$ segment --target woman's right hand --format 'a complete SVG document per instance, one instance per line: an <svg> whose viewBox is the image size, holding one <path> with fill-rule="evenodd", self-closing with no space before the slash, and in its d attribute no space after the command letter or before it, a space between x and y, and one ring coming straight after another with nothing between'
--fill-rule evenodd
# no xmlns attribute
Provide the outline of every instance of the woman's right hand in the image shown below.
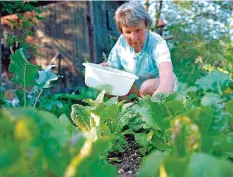
<svg viewBox="0 0 233 177"><path fill-rule="evenodd" d="M109 66L107 67L111 66L106 62L100 63L101 66Z"/></svg>

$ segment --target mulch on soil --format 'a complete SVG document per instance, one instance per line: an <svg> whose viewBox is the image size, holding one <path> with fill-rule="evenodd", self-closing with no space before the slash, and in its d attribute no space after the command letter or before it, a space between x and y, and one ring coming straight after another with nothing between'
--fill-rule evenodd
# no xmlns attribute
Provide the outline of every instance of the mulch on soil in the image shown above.
<svg viewBox="0 0 233 177"><path fill-rule="evenodd" d="M116 166L117 166L118 170L118 173L120 177L136 177L136 172L139 168L141 159L141 155L138 151L138 150L140 147L137 143L136 145L135 139L133 135L126 135L125 137L128 143L128 146L126 147L124 152L111 152L108 157L108 158L115 159L119 159L116 161L109 162L111 163Z"/></svg>

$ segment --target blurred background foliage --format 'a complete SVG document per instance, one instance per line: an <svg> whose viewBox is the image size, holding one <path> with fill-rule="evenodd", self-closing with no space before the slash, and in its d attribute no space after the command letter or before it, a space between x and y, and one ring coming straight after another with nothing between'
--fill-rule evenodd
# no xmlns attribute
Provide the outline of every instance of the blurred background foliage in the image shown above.
<svg viewBox="0 0 233 177"><path fill-rule="evenodd" d="M202 75L214 70L218 70L228 74L232 77L233 75L233 1L144 1L145 4L149 4L148 10L154 22L151 28L156 30L155 22L158 18L163 19L165 23L163 34L163 37L172 36L172 40L168 40L167 42L170 48L175 72L181 82L185 82L191 85ZM159 16L155 14L160 14Z"/></svg>

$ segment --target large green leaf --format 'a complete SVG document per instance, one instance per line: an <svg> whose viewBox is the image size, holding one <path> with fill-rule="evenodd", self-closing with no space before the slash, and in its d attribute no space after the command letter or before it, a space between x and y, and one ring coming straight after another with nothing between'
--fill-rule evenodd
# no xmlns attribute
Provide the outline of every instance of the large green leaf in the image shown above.
<svg viewBox="0 0 233 177"><path fill-rule="evenodd" d="M233 166L231 162L229 161L217 158L209 155L207 154L199 153L194 155L193 155L190 160L187 170L186 174L185 172L185 177L228 177L233 176Z"/></svg>
<svg viewBox="0 0 233 177"><path fill-rule="evenodd" d="M21 84L25 86L32 86L36 85L36 80L39 76L38 70L40 69L40 66L36 65L31 65L33 64L29 63L24 53L22 48L17 50L16 51L16 52L10 56L11 62L10 60L9 71L13 73L14 73L14 78L13 76L12 81L18 84Z"/></svg>
<svg viewBox="0 0 233 177"><path fill-rule="evenodd" d="M173 116L177 116L176 115L184 112L185 111L184 106L182 102L176 100L172 100L172 101L165 102L164 105L168 112L169 111Z"/></svg>
<svg viewBox="0 0 233 177"><path fill-rule="evenodd" d="M90 116L90 112L83 106L78 104L74 104L73 106L72 104L72 108L71 117L73 121L78 127L81 130L85 132L87 132L91 131Z"/></svg>
<svg viewBox="0 0 233 177"><path fill-rule="evenodd" d="M141 115L142 120L146 122L147 124L156 129L157 129L161 130L165 128L164 126L165 126L163 122L165 117L166 117L165 108L160 104L156 102L152 102L150 98L151 97L146 97L145 96L144 101L142 108L139 110L138 110L140 115Z"/></svg>
<svg viewBox="0 0 233 177"><path fill-rule="evenodd" d="M184 172L186 169L188 165L188 159L190 158L177 158L177 156L169 156L165 158L163 163L160 167L160 176L162 176L166 174L169 177L187 177L185 176L184 176Z"/></svg>
<svg viewBox="0 0 233 177"><path fill-rule="evenodd" d="M228 75L218 71L215 71L208 74L208 75L199 79L194 83L201 88L206 91L210 90L221 95L223 94L223 92L227 86L231 79L230 78Z"/></svg>
<svg viewBox="0 0 233 177"><path fill-rule="evenodd" d="M137 173L137 176L140 177L155 177L159 175L159 170L160 166L163 162L166 156L165 153L160 152L158 151L154 151L149 155L143 158L142 163L141 161L140 167Z"/></svg>

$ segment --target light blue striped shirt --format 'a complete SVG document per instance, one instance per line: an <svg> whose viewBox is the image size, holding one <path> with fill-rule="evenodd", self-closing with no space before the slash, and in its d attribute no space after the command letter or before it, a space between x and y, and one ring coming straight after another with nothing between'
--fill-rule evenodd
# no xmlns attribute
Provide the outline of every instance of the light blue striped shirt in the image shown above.
<svg viewBox="0 0 233 177"><path fill-rule="evenodd" d="M167 45L166 41L159 35L154 32L150 31L147 33L147 37L144 45L143 48L140 53L135 53L134 49L130 46L128 44L123 35L120 36L117 41L115 45L112 49L109 55L107 63L112 67L132 73L138 76L140 78L139 79L135 81L137 88L139 89L143 81L150 78L159 77L158 65L162 62L166 61L171 62L170 52Z"/></svg>

